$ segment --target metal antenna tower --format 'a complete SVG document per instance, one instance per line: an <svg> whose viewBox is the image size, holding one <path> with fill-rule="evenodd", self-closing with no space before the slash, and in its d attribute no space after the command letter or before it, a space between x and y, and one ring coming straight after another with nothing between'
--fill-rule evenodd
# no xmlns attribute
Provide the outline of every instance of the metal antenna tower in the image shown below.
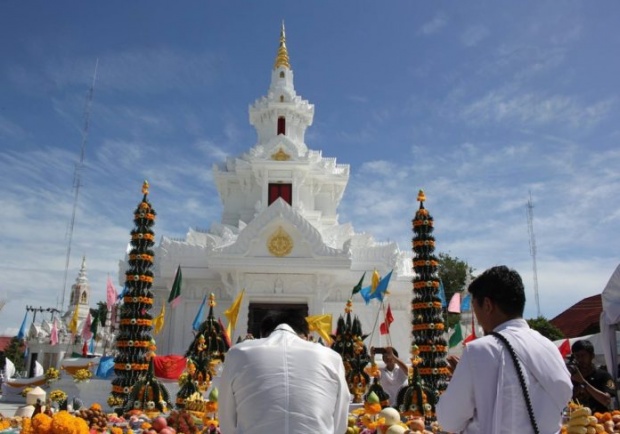
<svg viewBox="0 0 620 434"><path fill-rule="evenodd" d="M67 237L67 246L62 295L60 306L60 311L64 310L65 297L67 284L67 279L71 253L72 241L81 182L81 175L84 165L85 150L87 142L90 118L90 114L97 74L98 64L97 58L92 83L87 94L83 118L83 124L80 157L79 161L75 167L73 183L74 195L72 214L66 237Z"/></svg>
<svg viewBox="0 0 620 434"><path fill-rule="evenodd" d="M535 300L537 312L537 317L541 316L540 308L539 295L538 281L537 274L537 264L536 257L537 251L534 231L533 224L533 210L534 206L532 201L531 192L530 190L529 195L529 199L526 206L526 212L527 216L528 228L530 247L530 253L532 257L533 267L533 274L534 288Z"/></svg>

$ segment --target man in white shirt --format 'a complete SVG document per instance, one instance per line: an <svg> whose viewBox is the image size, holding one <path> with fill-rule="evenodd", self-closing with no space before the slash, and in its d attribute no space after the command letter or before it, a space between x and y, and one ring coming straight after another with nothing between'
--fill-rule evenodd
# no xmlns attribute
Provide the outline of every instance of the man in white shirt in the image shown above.
<svg viewBox="0 0 620 434"><path fill-rule="evenodd" d="M397 350L389 346L381 349L373 347L370 350L373 361L376 354L380 353L376 350L382 351L382 358L385 366L379 368L380 374L380 383L383 389L389 396L389 402L390 406L396 408L398 394L399 390L408 384L408 368L404 362L399 359Z"/></svg>
<svg viewBox="0 0 620 434"><path fill-rule="evenodd" d="M551 434L560 432L562 411L572 396L572 386L568 370L556 346L549 340L530 328L522 316L525 303L525 295L522 280L517 272L504 266L497 266L486 271L472 282L468 289L472 296L472 308L486 335L466 344L460 359L448 360L455 371L445 392L440 396L437 408L437 418L443 430L451 432L490 434L529 433L534 432L515 364L506 345L490 333L497 332L506 338L516 354L531 403L532 415L541 434Z"/></svg>
<svg viewBox="0 0 620 434"><path fill-rule="evenodd" d="M261 325L262 339L248 340L235 345L228 351L219 384L219 420L222 433L227 434L343 434L347 427L348 407L350 399L343 363L338 353L320 344L307 341L299 335L308 335L308 326L305 318L284 312L279 316L270 316Z"/></svg>

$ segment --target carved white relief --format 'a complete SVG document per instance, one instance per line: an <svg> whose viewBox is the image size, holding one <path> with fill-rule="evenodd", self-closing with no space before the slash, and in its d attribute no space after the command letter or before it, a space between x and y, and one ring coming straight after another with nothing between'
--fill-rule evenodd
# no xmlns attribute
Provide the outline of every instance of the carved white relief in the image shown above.
<svg viewBox="0 0 620 434"><path fill-rule="evenodd" d="M274 293L279 293L279 294L283 293L284 289L283 283L282 279L279 276L275 279L274 284Z"/></svg>

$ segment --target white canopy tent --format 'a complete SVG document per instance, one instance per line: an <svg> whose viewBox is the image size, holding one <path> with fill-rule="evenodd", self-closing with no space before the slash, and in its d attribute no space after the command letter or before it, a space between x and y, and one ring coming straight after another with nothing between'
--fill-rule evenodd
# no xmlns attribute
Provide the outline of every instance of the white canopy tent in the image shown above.
<svg viewBox="0 0 620 434"><path fill-rule="evenodd" d="M586 335L578 337L573 338L569 338L568 340L571 347L575 341L582 340L587 340L591 342L594 348L595 356L594 363L597 365L606 365L604 350L607 344L609 337L601 335L603 333L595 333L597 334ZM564 338L559 340L555 340L554 343L558 348L563 344L564 344L567 339ZM616 331L616 343L619 349L620 347L620 331Z"/></svg>
<svg viewBox="0 0 620 434"><path fill-rule="evenodd" d="M618 384L618 343L615 338L616 331L619 330L620 320L620 265L618 265L609 280L602 293L602 306L603 310L600 320L600 324L605 362L608 370L612 376L616 384Z"/></svg>

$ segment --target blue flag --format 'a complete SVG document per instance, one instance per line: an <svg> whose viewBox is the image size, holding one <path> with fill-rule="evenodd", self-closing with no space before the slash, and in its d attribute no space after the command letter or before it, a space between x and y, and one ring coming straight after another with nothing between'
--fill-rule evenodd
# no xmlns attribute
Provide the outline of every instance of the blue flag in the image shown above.
<svg viewBox="0 0 620 434"><path fill-rule="evenodd" d="M204 308L206 300L206 295L205 295L198 311L192 325L193 330L197 332L199 330L200 326L203 321L203 316Z"/></svg>
<svg viewBox="0 0 620 434"><path fill-rule="evenodd" d="M109 378L113 374L114 370L114 356L105 356L100 359L98 367L96 373L96 377L104 379Z"/></svg>
<svg viewBox="0 0 620 434"><path fill-rule="evenodd" d="M90 354L94 354L95 350L95 341L94 337L92 338L91 339L89 345L89 352Z"/></svg>
<svg viewBox="0 0 620 434"><path fill-rule="evenodd" d="M125 296L128 291L128 289L127 285L125 285L122 290L118 296L117 300L122 300L124 296Z"/></svg>
<svg viewBox="0 0 620 434"><path fill-rule="evenodd" d="M371 286L369 286L361 289L360 293L364 299L367 305L370 301L372 298L380 300L378 301L383 301L384 296L387 291L387 289L393 270L385 276L380 280L377 286L373 292Z"/></svg>
<svg viewBox="0 0 620 434"><path fill-rule="evenodd" d="M445 290L442 280L440 280L439 288L438 290L438 294L437 294L441 302L442 309L447 307L447 303L446 299Z"/></svg>
<svg viewBox="0 0 620 434"><path fill-rule="evenodd" d="M468 293L462 300L461 303L461 312L470 311L471 309L471 294Z"/></svg>
<svg viewBox="0 0 620 434"><path fill-rule="evenodd" d="M22 322L21 326L17 335L17 339L19 340L23 340L25 338L26 332L26 325L27 321L28 311L26 311L25 315Z"/></svg>

